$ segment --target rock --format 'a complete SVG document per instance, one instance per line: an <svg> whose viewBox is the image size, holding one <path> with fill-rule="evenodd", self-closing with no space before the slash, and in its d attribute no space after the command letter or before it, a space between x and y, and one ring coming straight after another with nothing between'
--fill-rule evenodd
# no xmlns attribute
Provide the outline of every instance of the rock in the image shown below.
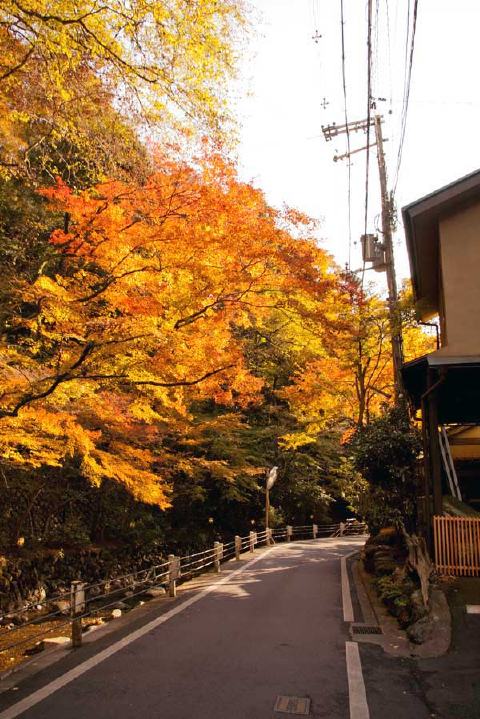
<svg viewBox="0 0 480 719"><path fill-rule="evenodd" d="M375 558L375 562L374 564L375 570L375 574L393 574L398 566L396 562L393 559L385 557Z"/></svg>
<svg viewBox="0 0 480 719"><path fill-rule="evenodd" d="M70 602L67 600L58 600L54 602L53 601L52 606L56 612L57 611L63 614L69 614L70 612Z"/></svg>
<svg viewBox="0 0 480 719"><path fill-rule="evenodd" d="M162 587L154 587L147 589L144 593L145 596L152 598L156 598L167 595L166 594L166 590Z"/></svg>
<svg viewBox="0 0 480 719"><path fill-rule="evenodd" d="M12 618L11 620L14 625L19 626L26 623L28 620L28 615L26 614L18 614L13 617Z"/></svg>
<svg viewBox="0 0 480 719"><path fill-rule="evenodd" d="M34 645L35 646L30 647L25 650L25 655L30 656L34 655L43 651L45 647L44 646L44 641L42 640L38 642Z"/></svg>
<svg viewBox="0 0 480 719"><path fill-rule="evenodd" d="M416 621L424 617L427 613L427 609L424 603L422 593L419 588L412 593L410 598L412 613L415 622Z"/></svg>
<svg viewBox="0 0 480 719"><path fill-rule="evenodd" d="M408 607L397 608L397 620L401 628L404 629L410 624L411 620L411 616Z"/></svg>
<svg viewBox="0 0 480 719"><path fill-rule="evenodd" d="M433 633L433 623L430 617L426 616L418 620L407 629L407 635L410 641L416 644L421 644L430 639Z"/></svg>
<svg viewBox="0 0 480 719"><path fill-rule="evenodd" d="M89 622L89 626L100 626L104 624L105 623L104 619L100 617L95 617L97 618L90 619Z"/></svg>
<svg viewBox="0 0 480 719"><path fill-rule="evenodd" d="M46 599L46 595L47 596L45 587L41 584L33 593L33 594L30 600L38 602L42 602Z"/></svg>
<svg viewBox="0 0 480 719"><path fill-rule="evenodd" d="M381 528L378 534L368 539L368 545L393 545L397 543L399 538L398 531L393 527Z"/></svg>
<svg viewBox="0 0 480 719"><path fill-rule="evenodd" d="M113 605L113 609L118 609L124 611L124 610L128 610L130 609L129 605L122 601L118 601Z"/></svg>
<svg viewBox="0 0 480 719"><path fill-rule="evenodd" d="M62 646L70 643L71 641L69 637L63 636L59 636L57 637L50 637L43 640L44 649L46 648L58 646Z"/></svg>
<svg viewBox="0 0 480 719"><path fill-rule="evenodd" d="M86 632L91 632L97 630L102 626L105 625L105 621L100 618L96 620L95 621L95 622L83 627L82 631L85 633Z"/></svg>
<svg viewBox="0 0 480 719"><path fill-rule="evenodd" d="M122 615L122 610L117 608L112 610L111 615L112 618L120 618Z"/></svg>

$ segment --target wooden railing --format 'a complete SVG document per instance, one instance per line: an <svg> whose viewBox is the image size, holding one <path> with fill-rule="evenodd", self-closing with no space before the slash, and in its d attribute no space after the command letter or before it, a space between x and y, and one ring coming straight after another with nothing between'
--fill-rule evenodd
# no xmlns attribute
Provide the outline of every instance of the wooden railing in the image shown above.
<svg viewBox="0 0 480 719"><path fill-rule="evenodd" d="M8 630L0 632L0 653L18 648L46 638L52 632L71 625L72 648L82 644L82 619L95 616L115 607L121 599L130 601L153 589L172 597L176 596L177 583L188 580L207 571L220 572L222 563L234 558L239 562L243 553L254 553L256 546L270 546L275 543L309 539L324 539L364 534L368 531L367 524L354 522L323 525L315 524L268 529L259 532L251 531L245 536L237 536L228 543L215 542L209 549L180 557L169 553L168 558L160 557L158 563L140 571L118 577L109 577L92 584L75 581L71 584L70 592L30 603L26 602L19 608L0 617L10 621ZM39 625L39 632L24 637L21 630L32 624ZM27 616L27 621L16 624L18 616ZM59 601L66 605L63 609L55 605Z"/></svg>
<svg viewBox="0 0 480 719"><path fill-rule="evenodd" d="M434 526L435 565L438 572L442 574L461 576L480 576L480 519L476 518L441 516L433 516Z"/></svg>

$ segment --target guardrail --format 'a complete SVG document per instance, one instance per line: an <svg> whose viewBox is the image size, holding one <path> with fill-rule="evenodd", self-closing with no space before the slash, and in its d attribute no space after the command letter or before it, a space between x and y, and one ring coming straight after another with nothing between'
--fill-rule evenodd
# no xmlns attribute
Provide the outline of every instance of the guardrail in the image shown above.
<svg viewBox="0 0 480 719"><path fill-rule="evenodd" d="M291 526L260 531L250 531L248 535L236 537L228 543L215 542L212 548L179 557L169 554L167 560L146 569L89 584L78 581L72 582L70 591L38 601L27 603L20 609L6 613L1 618L4 626L0 634L0 654L25 645L34 645L67 626L71 626L71 647L81 647L84 619L92 619L110 609L114 610L118 605L147 593L176 597L177 584L209 570L220 572L222 563L233 558L239 561L243 552L253 553L256 546L269 546L278 542L364 534L367 530L366 524L341 523L340 524ZM52 628L44 627L34 634L25 631L28 627L45 625L54 621ZM33 617L23 621L29 612L36 612ZM10 621L5 628L5 620Z"/></svg>

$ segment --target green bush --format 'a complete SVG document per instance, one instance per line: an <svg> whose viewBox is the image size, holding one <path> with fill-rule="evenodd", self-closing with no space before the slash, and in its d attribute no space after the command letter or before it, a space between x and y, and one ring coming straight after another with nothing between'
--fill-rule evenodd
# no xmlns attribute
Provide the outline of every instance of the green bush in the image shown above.
<svg viewBox="0 0 480 719"><path fill-rule="evenodd" d="M383 527L403 524L409 533L415 532L417 523L416 504L417 488L416 465L422 446L420 432L411 424L406 408L402 406L389 409L384 415L357 431L350 441L348 449L353 470L359 472L367 483L367 489L362 500L361 514L367 520L371 533L376 533Z"/></svg>

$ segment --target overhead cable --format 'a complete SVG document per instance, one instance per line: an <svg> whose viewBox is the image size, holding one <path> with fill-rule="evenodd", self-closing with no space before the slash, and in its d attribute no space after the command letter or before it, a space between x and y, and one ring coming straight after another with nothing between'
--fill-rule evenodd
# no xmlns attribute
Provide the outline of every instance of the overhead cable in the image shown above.
<svg viewBox="0 0 480 719"><path fill-rule="evenodd" d="M344 1L340 0L341 24L341 40L342 62L342 75L344 106L344 116L345 120L347 144L348 162L347 166L348 168L348 232L349 236L348 253L348 270L351 266L352 235L351 198L351 160L350 156L351 150L348 117L347 89L346 76L345 48L344 17Z"/></svg>
<svg viewBox="0 0 480 719"><path fill-rule="evenodd" d="M408 63L408 68L406 74L406 80L403 105L401 127L400 136L395 175L395 180L393 186L393 191L395 191L398 181L401 164L402 160L407 121L409 102L411 83L415 43L418 9L418 0L414 0L412 28L410 42L410 49Z"/></svg>

